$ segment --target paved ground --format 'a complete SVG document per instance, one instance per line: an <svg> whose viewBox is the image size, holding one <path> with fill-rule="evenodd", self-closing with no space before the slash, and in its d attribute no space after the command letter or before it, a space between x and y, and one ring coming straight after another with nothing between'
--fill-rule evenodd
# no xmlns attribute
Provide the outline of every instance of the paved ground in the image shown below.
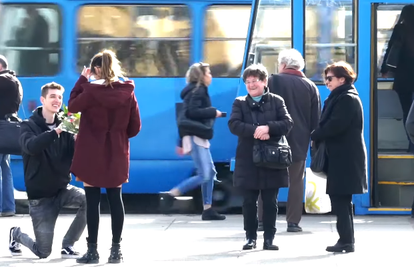
<svg viewBox="0 0 414 267"><path fill-rule="evenodd" d="M357 217L355 221L356 239L356 252L342 255L326 253L325 246L334 244L337 239L334 216L304 216L301 224L305 231L300 234L287 233L284 216L280 216L277 221L278 231L275 242L280 247L280 251L262 251L262 236L258 241L258 249L251 251L241 251L244 240L244 235L241 215L229 215L226 221L206 222L200 221L200 216L190 215L165 216L161 215L126 215L122 246L125 262L121 265L128 266L208 266L214 265L218 267L230 264L256 266L347 266L412 266L412 260L414 233L413 220L407 217L398 216L392 217ZM74 215L60 215L56 227L55 242L52 254L49 259L39 260L27 249L23 248L24 257L11 257L7 250L8 240L8 232L11 226L20 225L23 230L32 235L31 222L29 215L20 215L10 218L0 218L1 223L0 234L0 266L31 266L35 264L42 266L78 266L75 260L60 260L60 243ZM111 239L110 222L110 215L102 215L98 246L101 257L101 263L95 266L105 266L109 253ZM86 249L86 231L75 247L83 253Z"/></svg>

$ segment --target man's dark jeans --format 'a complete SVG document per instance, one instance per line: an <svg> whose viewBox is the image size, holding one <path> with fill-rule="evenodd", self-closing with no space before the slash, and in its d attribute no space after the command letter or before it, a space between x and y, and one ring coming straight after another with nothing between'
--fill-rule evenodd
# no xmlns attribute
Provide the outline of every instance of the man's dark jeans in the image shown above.
<svg viewBox="0 0 414 267"><path fill-rule="evenodd" d="M34 230L36 241L35 241L26 234L21 232L20 228L17 228L14 232L14 237L16 241L27 247L36 255L40 258L46 258L51 254L53 241L55 224L58 217L59 213L62 208L79 208L75 218L63 239L62 248L72 246L77 241L78 241L86 226L86 201L85 194L83 189L68 185L66 189L61 190L57 195L51 198L45 198L33 200L29 200L29 208Z"/></svg>

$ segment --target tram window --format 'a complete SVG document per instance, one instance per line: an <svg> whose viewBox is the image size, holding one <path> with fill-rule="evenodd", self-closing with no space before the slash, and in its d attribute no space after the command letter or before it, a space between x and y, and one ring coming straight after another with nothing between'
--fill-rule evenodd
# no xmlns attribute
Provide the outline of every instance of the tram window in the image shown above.
<svg viewBox="0 0 414 267"><path fill-rule="evenodd" d="M129 6L94 6L88 5L81 8L78 15L78 50L77 71L81 72L83 66L87 66L94 55L103 49L112 49L117 55L128 77L184 77L188 68L190 59L190 36L191 22L188 8L184 6L137 5Z"/></svg>
<svg viewBox="0 0 414 267"><path fill-rule="evenodd" d="M60 11L57 5L43 4L5 4L0 7L1 11L0 22L0 54L4 55L8 60L9 68L17 72L17 76L24 76L28 77L33 76L49 76L57 74L59 70L60 51L61 47L60 39L61 35L61 24L62 20Z"/></svg>
<svg viewBox="0 0 414 267"><path fill-rule="evenodd" d="M305 73L310 79L316 82L322 81L322 73L327 64L337 61L345 61L351 64L356 72L356 36L353 7L355 1L351 0L325 1L320 1L306 0L305 22L305 61L306 59Z"/></svg>
<svg viewBox="0 0 414 267"><path fill-rule="evenodd" d="M280 51L291 48L292 46L292 22L291 1L266 1L266 3L261 4L257 10L255 26L251 37L252 41L249 50L250 55L254 55L254 57L250 57L252 60L248 62L248 65L255 63L260 63L264 65L270 74L277 73L278 57Z"/></svg>
<svg viewBox="0 0 414 267"><path fill-rule="evenodd" d="M379 5L377 12L377 59L378 73L380 72L386 50L394 28L399 18L402 9L405 5ZM387 73L387 77L392 78L392 71ZM378 78L382 78L379 75Z"/></svg>
<svg viewBox="0 0 414 267"><path fill-rule="evenodd" d="M211 6L206 10L205 27L204 56L204 61L210 64L211 72L214 77L239 77L241 72L242 65L250 14L251 6L243 5L218 5L216 6Z"/></svg>

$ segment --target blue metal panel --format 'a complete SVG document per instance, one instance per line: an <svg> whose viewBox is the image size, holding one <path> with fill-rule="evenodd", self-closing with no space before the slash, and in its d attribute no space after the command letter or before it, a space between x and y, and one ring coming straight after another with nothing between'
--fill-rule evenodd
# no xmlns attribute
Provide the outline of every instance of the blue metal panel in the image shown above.
<svg viewBox="0 0 414 267"><path fill-rule="evenodd" d="M370 130L371 120L370 79L370 65L371 57L370 59L371 33L371 3L364 1L360 1L359 10L359 14L366 14L363 19L359 18L358 29L358 41L359 39L358 48L358 78L355 83L355 85L360 95L364 110L364 134L367 150L367 162L371 163L371 149ZM369 188L368 193L354 199L356 206L366 207L370 207L371 191ZM371 182L371 171L368 167L368 186Z"/></svg>
<svg viewBox="0 0 414 267"><path fill-rule="evenodd" d="M297 1L299 0L291 0L292 14L292 27L292 47L294 48L303 54L304 54L304 48L305 42L304 37L305 27L304 29L305 12L304 8L305 4L303 0Z"/></svg>

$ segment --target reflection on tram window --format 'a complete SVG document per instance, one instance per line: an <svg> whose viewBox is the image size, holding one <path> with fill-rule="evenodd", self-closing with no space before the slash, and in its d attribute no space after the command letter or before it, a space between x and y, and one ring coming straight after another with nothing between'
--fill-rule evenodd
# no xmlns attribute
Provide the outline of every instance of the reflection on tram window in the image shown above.
<svg viewBox="0 0 414 267"><path fill-rule="evenodd" d="M249 57L248 65L251 64L260 62L266 67L269 73L277 73L277 60L279 52L284 49L291 48L292 44L291 27L292 23L291 14L291 1L284 1L282 2L276 2L266 5L260 5L258 10L249 53L255 57Z"/></svg>
<svg viewBox="0 0 414 267"><path fill-rule="evenodd" d="M10 68L16 72L18 76L49 76L54 75L59 72L60 46L61 48L60 39L61 17L60 11L56 5L36 4L37 5L21 4L18 5L6 4L1 6L0 27L0 54L2 54L8 59Z"/></svg>
<svg viewBox="0 0 414 267"><path fill-rule="evenodd" d="M357 49L355 40L356 36L354 21L353 6L354 2L351 0L327 1L319 1L307 0L305 14L305 61L306 59L305 73L310 79L316 82L322 81L322 73L327 64L337 61L343 60L351 64L353 68L357 71L356 66L356 53Z"/></svg>
<svg viewBox="0 0 414 267"><path fill-rule="evenodd" d="M81 71L84 65L89 65L90 61L94 54L105 48L114 50L122 64L123 68L129 77L146 77L150 76L167 77L183 77L189 65L190 51L190 36L191 24L188 8L184 6L151 6L147 5L123 6L89 6L81 7L78 17L78 50L77 71Z"/></svg>
<svg viewBox="0 0 414 267"><path fill-rule="evenodd" d="M377 12L377 67L378 73L380 72L382 63L384 58L388 43L391 37L393 29L399 18L402 9L405 5L379 5ZM387 75L388 78L392 78L393 73L389 72ZM382 78L379 74L377 78Z"/></svg>
<svg viewBox="0 0 414 267"><path fill-rule="evenodd" d="M241 5L221 6L212 6L208 8L206 12L205 27L204 57L204 61L210 63L211 72L214 77L239 77L241 73L244 51L245 46L251 7Z"/></svg>

